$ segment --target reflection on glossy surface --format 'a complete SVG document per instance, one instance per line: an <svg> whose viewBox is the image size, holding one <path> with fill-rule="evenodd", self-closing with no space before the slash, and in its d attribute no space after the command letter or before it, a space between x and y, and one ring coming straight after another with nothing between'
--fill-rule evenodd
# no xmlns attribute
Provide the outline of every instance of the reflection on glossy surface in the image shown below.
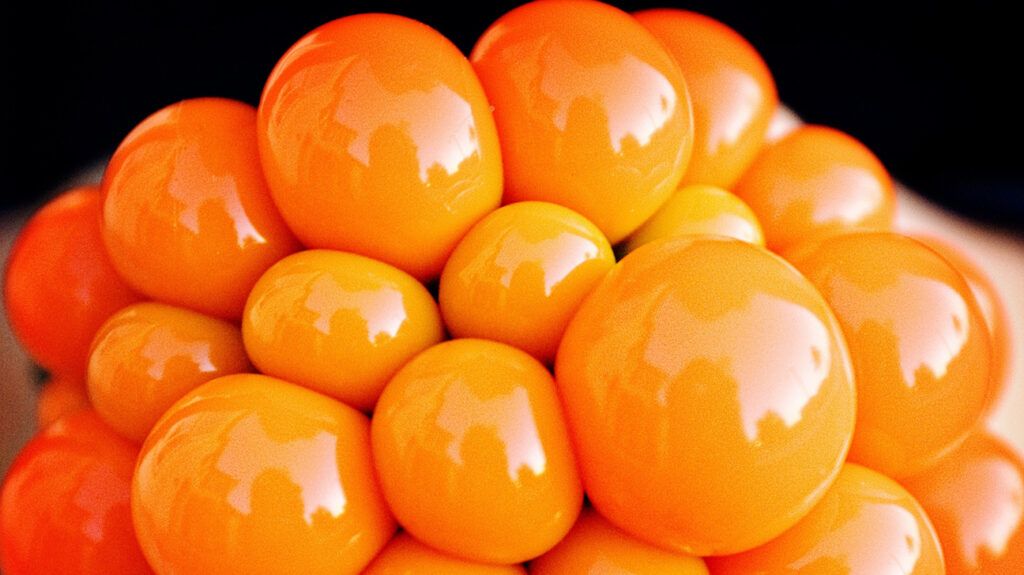
<svg viewBox="0 0 1024 575"><path fill-rule="evenodd" d="M941 575L945 573L942 553L933 528L924 512L911 495L890 479L878 473L856 465L846 465L833 486L819 504L793 528L764 546L736 556L707 559L713 575L747 575L755 572L764 575L779 575L795 573L841 573L851 575Z"/></svg>
<svg viewBox="0 0 1024 575"><path fill-rule="evenodd" d="M569 207L593 221L614 244L635 229L665 201L677 185L689 160L693 131L689 97L680 70L662 46L629 15L599 2L561 1L528 3L504 15L483 34L470 57L493 106L505 164L505 201L544 200Z"/></svg>
<svg viewBox="0 0 1024 575"><path fill-rule="evenodd" d="M90 405L84 382L69 376L54 375L40 388L36 409L38 429L43 429L58 419L86 408Z"/></svg>
<svg viewBox="0 0 1024 575"><path fill-rule="evenodd" d="M105 575L113 573L128 575L152 573L136 541L129 505L131 480L137 451L136 447L119 437L90 410L84 410L59 420L26 444L9 471L0 494L0 568L6 575L50 575L61 573L88 575Z"/></svg>
<svg viewBox="0 0 1024 575"><path fill-rule="evenodd" d="M855 139L837 130L821 126L802 126L774 144L765 148L732 190L753 209L763 227L768 248L780 253L803 241L829 233L857 228L887 230L892 227L895 205L895 197L891 180L884 167L870 151Z"/></svg>
<svg viewBox="0 0 1024 575"><path fill-rule="evenodd" d="M663 238L690 235L714 235L734 238L764 247L764 236L756 216L742 200L725 190L714 186L696 184L684 187L675 192L665 205L630 237L626 245L626 251L632 251L649 242Z"/></svg>
<svg viewBox="0 0 1024 575"><path fill-rule="evenodd" d="M333 396L358 409L370 410L390 377L415 354L441 340L443 331L437 306L428 291L412 277L389 265L360 256L327 250L308 250L288 257L274 265L256 284L247 304L242 326L246 348L253 362L261 371Z"/></svg>
<svg viewBox="0 0 1024 575"><path fill-rule="evenodd" d="M586 300L568 327L557 356L556 372L588 494L595 507L612 522L637 537L670 549L698 555L734 553L763 543L789 527L818 500L838 472L850 442L854 418L854 390L847 353L834 319L813 287L784 262L760 248L732 239L673 239L654 242L628 255Z"/></svg>
<svg viewBox="0 0 1024 575"><path fill-rule="evenodd" d="M217 575L251 573L358 574L391 537L395 527L375 482L371 462L368 421L363 415L329 398L270 377L246 374L220 378L195 389L168 411L144 443L133 485L132 502L135 524L146 556L160 573Z"/></svg>
<svg viewBox="0 0 1024 575"><path fill-rule="evenodd" d="M637 540L610 524L597 513L591 510L584 510L571 531L554 549L530 563L530 575L600 574L619 575L707 575L708 571L703 559L670 552Z"/></svg>
<svg viewBox="0 0 1024 575"><path fill-rule="evenodd" d="M758 152L778 102L774 80L764 61L753 47L731 28L711 18L693 12L671 9L657 9L638 12L635 17L663 43L678 63L686 80L693 106L694 136L693 155L683 180L683 184L704 184L731 187L753 160Z"/></svg>
<svg viewBox="0 0 1024 575"><path fill-rule="evenodd" d="M848 343L856 375L858 394L857 427L849 459L899 479L923 468L966 436L987 404L990 391L990 341L984 321L965 281L942 257L916 241L892 233L864 232L830 237L817 242L794 257L794 264L817 286L837 316Z"/></svg>
<svg viewBox="0 0 1024 575"><path fill-rule="evenodd" d="M432 549L403 533L394 538L362 575L526 575L526 570L520 565L492 565L470 562L449 556Z"/></svg>
<svg viewBox="0 0 1024 575"><path fill-rule="evenodd" d="M391 380L380 400L372 422L374 458L386 498L402 526L416 538L455 556L490 563L518 563L540 555L559 541L572 526L582 503L582 491L551 375L532 357L507 345L482 340L462 339L439 344L416 357Z"/></svg>
<svg viewBox="0 0 1024 575"><path fill-rule="evenodd" d="M139 299L116 273L103 243L101 228L102 198L96 187L82 187L67 192L46 204L27 223L11 249L4 280L4 307L12 329L33 359L48 369L84 381L89 348L96 331L111 314Z"/></svg>
<svg viewBox="0 0 1024 575"><path fill-rule="evenodd" d="M977 431L960 448L946 456L934 467L905 481L904 485L918 500L934 524L944 551L949 575L964 575L978 573L989 575L1018 575L1024 567L1024 462L1019 455L1001 441L983 431Z"/></svg>
<svg viewBox="0 0 1024 575"><path fill-rule="evenodd" d="M247 294L259 275L271 264L298 247L273 204L263 176L257 148L255 109L243 103L224 99L206 98L183 101L163 109L146 119L127 136L113 156L104 176L104 238L115 266L132 286L154 299L230 319L240 317Z"/></svg>
<svg viewBox="0 0 1024 575"><path fill-rule="evenodd" d="M174 402L199 385L221 376L251 370L239 329L230 323L180 308L154 303L142 303L125 308L110 318L98 332L89 361L88 378L89 396L99 415L122 436L141 443L159 418Z"/></svg>
<svg viewBox="0 0 1024 575"><path fill-rule="evenodd" d="M259 111L261 153L274 197L288 223L305 245L349 251L388 262L423 280L437 276L454 245L472 224L500 203L502 183L500 148L486 97L468 62L458 49L433 29L401 16L366 14L337 19L307 34L283 56L267 81Z"/></svg>
<svg viewBox="0 0 1024 575"><path fill-rule="evenodd" d="M507 343L530 353L543 362L549 362L553 359L564 329L582 300L614 264L615 258L608 241L592 223L569 209L543 202L521 202L503 207L484 218L462 239L446 265L441 278L439 300L445 322L453 337L479 337Z"/></svg>

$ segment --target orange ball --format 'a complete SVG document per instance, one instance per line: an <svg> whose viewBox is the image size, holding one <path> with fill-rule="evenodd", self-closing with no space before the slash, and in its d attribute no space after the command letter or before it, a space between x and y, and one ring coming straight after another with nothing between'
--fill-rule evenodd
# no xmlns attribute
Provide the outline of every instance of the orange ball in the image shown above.
<svg viewBox="0 0 1024 575"><path fill-rule="evenodd" d="M583 495L554 384L548 371L530 355L501 343L462 338L440 344L420 354L395 375L381 397L371 425L375 463L383 491L399 523L415 538L437 549L468 560L502 564L518 563L545 553L567 534L579 512Z"/></svg>
<svg viewBox="0 0 1024 575"><path fill-rule="evenodd" d="M39 393L37 405L37 428L42 429L61 418L89 407L90 405L85 385L82 381L65 376L56 375L44 384Z"/></svg>
<svg viewBox="0 0 1024 575"><path fill-rule="evenodd" d="M527 352L543 362L552 362L566 326L583 299L615 263L615 257L607 240L595 226L579 214L558 205L542 202L522 202L503 207L484 218L462 239L445 266L440 282L439 301L445 323L454 337L480 337L509 344Z"/></svg>
<svg viewBox="0 0 1024 575"><path fill-rule="evenodd" d="M443 338L443 328L436 304L426 288L404 272L387 264L356 255L328 250L308 250L285 258L268 270L253 289L247 304L242 326L245 346L254 364L263 372L329 395L361 410L371 410L391 376L412 357Z"/></svg>
<svg viewBox="0 0 1024 575"><path fill-rule="evenodd" d="M846 465L833 486L819 504L794 527L778 538L761 547L739 555L707 559L712 575L788 575L792 573L841 573L851 575L877 575L887 573L898 573L902 575L945 575L943 556L935 531L924 511L909 493L892 480L878 473L856 465Z"/></svg>
<svg viewBox="0 0 1024 575"><path fill-rule="evenodd" d="M659 41L629 15L604 3L575 0L528 2L499 18L479 39L470 57L495 111L505 168L505 201L541 200L563 205L578 212L598 226L613 244L619 242L649 218L673 193L688 164L694 136L690 97L678 66Z"/></svg>
<svg viewBox="0 0 1024 575"><path fill-rule="evenodd" d="M654 9L635 13L636 19L664 44L682 70L692 102L694 133L693 153L682 183L731 187L753 161L761 147L778 102L775 82L766 64L754 47L735 31L724 24L701 14L677 9Z"/></svg>
<svg viewBox="0 0 1024 575"><path fill-rule="evenodd" d="M869 149L852 137L837 130L821 126L802 126L762 151L732 190L753 209L764 229L768 248L780 253L803 241L826 234L858 228L887 230L892 228L895 208L895 195L892 182L885 168Z"/></svg>
<svg viewBox="0 0 1024 575"><path fill-rule="evenodd" d="M362 573L365 575L526 575L526 570L520 565L492 565L470 562L442 554L420 543L408 535L403 533L394 538L368 568Z"/></svg>
<svg viewBox="0 0 1024 575"><path fill-rule="evenodd" d="M160 110L138 125L123 141L112 157L103 178L104 206L104 237L114 264L132 286L154 299L231 320L240 317L249 290L263 271L279 259L299 247L279 215L265 184L257 148L255 110L247 104L223 98L188 99Z"/></svg>
<svg viewBox="0 0 1024 575"><path fill-rule="evenodd" d="M116 435L90 410L83 410L58 420L26 444L10 468L0 493L0 571L8 575L47 575L62 574L93 575L127 575L152 573L139 547L133 528L130 507L130 485L138 448Z"/></svg>
<svg viewBox="0 0 1024 575"><path fill-rule="evenodd" d="M922 470L966 437L983 412L990 392L990 342L984 320L964 279L939 255L915 240L887 232L861 232L827 237L805 250L792 261L819 289L838 318L850 350L857 382L857 424L849 459L897 479Z"/></svg>
<svg viewBox="0 0 1024 575"><path fill-rule="evenodd" d="M734 553L760 545L792 526L822 497L843 463L853 432L855 397L848 355L836 321L815 288L781 259L756 246L730 239L682 239L656 241L626 256L585 301L567 329L557 356L556 375L587 493L595 508L613 523L638 538L672 550L700 556Z"/></svg>
<svg viewBox="0 0 1024 575"><path fill-rule="evenodd" d="M307 246L350 251L387 262L420 279L436 278L459 238L479 219L499 205L502 192L501 152L488 101L468 61L455 46L432 28L407 18L383 14L363 14L334 20L310 32L284 54L267 81L259 108L259 142L264 165L274 198L292 229Z"/></svg>
<svg viewBox="0 0 1024 575"><path fill-rule="evenodd" d="M606 574L613 575L708 575L708 569L702 559L670 552L637 540L615 527L593 510L584 510L572 530L555 548L530 563L530 575Z"/></svg>
<svg viewBox="0 0 1024 575"><path fill-rule="evenodd" d="M380 494L371 463L369 423L363 414L325 396L264 375L242 374L218 378L190 392L163 416L143 445L132 485L132 511L140 542L147 558L158 573L221 575L264 573L307 575L322 574L348 575L360 573L392 536L396 527Z"/></svg>
<svg viewBox="0 0 1024 575"><path fill-rule="evenodd" d="M752 211L742 200L725 190L714 186L695 184L680 188L659 211L630 236L626 244L627 252L632 251L647 243L664 238L691 235L715 235L734 238L763 247L764 237L760 224Z"/></svg>
<svg viewBox="0 0 1024 575"><path fill-rule="evenodd" d="M100 417L117 432L130 440L141 443L157 421L177 400L196 387L220 376L251 370L242 341L240 330L230 323L187 310L157 303L140 303L123 309L108 320L97 334L90 357L87 382L90 399Z"/></svg>
<svg viewBox="0 0 1024 575"><path fill-rule="evenodd" d="M82 187L67 192L47 204L29 220L12 247L8 261L4 283L4 306L12 329L31 356L48 370L84 380L89 348L96 331L111 314L139 299L118 275L111 263L102 239L101 228L102 199L96 187Z"/></svg>
<svg viewBox="0 0 1024 575"><path fill-rule="evenodd" d="M1019 454L987 432L977 431L961 447L946 456L935 466L922 473L904 481L904 485L918 500L934 524L945 554L948 575L964 575L982 573L989 575L1018 575L1024 565L1024 461Z"/></svg>

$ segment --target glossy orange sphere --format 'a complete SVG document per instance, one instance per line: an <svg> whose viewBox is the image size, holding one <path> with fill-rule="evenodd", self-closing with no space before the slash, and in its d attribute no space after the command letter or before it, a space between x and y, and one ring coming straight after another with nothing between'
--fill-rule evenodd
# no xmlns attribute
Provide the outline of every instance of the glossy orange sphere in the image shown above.
<svg viewBox="0 0 1024 575"><path fill-rule="evenodd" d="M118 275L111 263L102 239L101 228L102 199L96 187L81 187L65 193L47 204L29 220L12 247L8 261L4 283L4 307L12 329L33 359L49 370L84 381L89 348L96 331L111 314L139 299Z"/></svg>
<svg viewBox="0 0 1024 575"><path fill-rule="evenodd" d="M343 575L360 573L392 536L395 526L377 487L371 462L369 424L364 415L330 398L268 376L245 374L222 377L193 390L167 412L144 443L132 486L132 512L142 548L157 573L220 575L267 573L307 575Z"/></svg>
<svg viewBox="0 0 1024 575"><path fill-rule="evenodd" d="M82 575L127 575L152 573L136 541L129 504L131 480L138 448L114 433L90 410L83 410L58 420L25 445L7 474L0 497L0 570L7 575L51 575L64 573Z"/></svg>
<svg viewBox="0 0 1024 575"><path fill-rule="evenodd" d="M735 31L717 20L693 12L675 9L654 9L635 13L636 19L664 44L683 72L692 102L694 131L693 153L682 184L705 184L730 188L753 161L761 147L778 102L774 80L766 64L754 47Z"/></svg>
<svg viewBox="0 0 1024 575"><path fill-rule="evenodd" d="M260 151L274 198L292 229L307 246L351 251L395 265L422 280L437 277L455 244L474 222L499 205L502 192L501 152L488 101L469 63L454 45L430 27L404 17L382 14L363 14L334 20L308 33L284 54L267 81L259 108Z"/></svg>
<svg viewBox="0 0 1024 575"><path fill-rule="evenodd" d="M432 549L403 533L394 538L363 573L365 575L526 575L526 570L520 565L493 565L471 562L449 556Z"/></svg>
<svg viewBox="0 0 1024 575"><path fill-rule="evenodd" d="M542 362L552 362L566 326L583 299L615 263L615 257L607 240L596 226L578 214L564 207L544 202L520 202L503 207L484 218L461 241L449 259L441 276L439 300L443 318L453 337L478 337L506 343L529 353Z"/></svg>
<svg viewBox="0 0 1024 575"><path fill-rule="evenodd" d="M739 552L764 543L793 525L822 497L843 463L853 432L855 397L849 358L835 319L813 286L784 261L761 248L737 240L685 238L653 242L626 256L585 301L567 329L558 353L555 372L590 502L610 521L635 536L668 549L701 556Z"/></svg>
<svg viewBox="0 0 1024 575"><path fill-rule="evenodd" d="M592 510L584 510L572 530L555 548L530 563L530 574L537 575L601 574L616 575L708 575L708 569L702 559L670 552L637 540L617 528Z"/></svg>
<svg viewBox="0 0 1024 575"><path fill-rule="evenodd" d="M107 321L97 334L90 357L87 382L90 400L98 413L117 433L140 444L157 421L177 400L196 387L220 376L249 371L251 367L243 345L240 330L230 323L181 308L155 303L139 303L121 310Z"/></svg>
<svg viewBox="0 0 1024 575"><path fill-rule="evenodd" d="M691 235L714 235L734 238L764 247L764 237L760 224L752 211L742 200L725 190L714 186L695 184L678 189L660 210L630 236L626 244L627 252L658 239Z"/></svg>
<svg viewBox="0 0 1024 575"><path fill-rule="evenodd" d="M1024 459L1004 443L986 432L980 431L973 434L960 448L946 456L935 466L922 473L904 481L904 486L916 497L934 524L944 551L948 575L964 575L980 573L987 575L1019 575L1024 567Z"/></svg>
<svg viewBox="0 0 1024 575"><path fill-rule="evenodd" d="M63 417L89 407L90 404L85 385L82 381L67 376L55 375L43 385L39 392L37 403L37 429L42 429Z"/></svg>
<svg viewBox="0 0 1024 575"><path fill-rule="evenodd" d="M846 465L824 499L799 523L780 537L761 547L739 555L707 559L712 575L788 575L794 573L809 573L860 575L898 574L903 575L945 575L942 551L933 526L917 501L894 481L878 473L856 465Z"/></svg>
<svg viewBox="0 0 1024 575"><path fill-rule="evenodd" d="M652 215L676 189L689 161L694 134L690 97L678 66L659 41L629 15L603 3L578 0L557 0L524 4L499 18L479 39L470 57L494 109L505 167L505 201L544 200L576 210L598 226L613 244L619 242Z"/></svg>
<svg viewBox="0 0 1024 575"><path fill-rule="evenodd" d="M827 237L793 259L794 264L817 286L837 316L849 347L857 382L857 425L849 459L899 479L921 470L963 439L981 416L990 396L990 342L984 320L965 281L946 260L917 241L889 232L862 232Z"/></svg>
<svg viewBox="0 0 1024 575"><path fill-rule="evenodd" d="M183 101L156 112L136 127L113 154L104 176L104 237L115 266L132 286L153 299L234 320L240 317L247 294L257 279L271 264L299 247L273 204L263 176L257 148L255 110L247 104L226 99L204 98Z"/></svg>
<svg viewBox="0 0 1024 575"><path fill-rule="evenodd" d="M407 274L387 264L356 255L328 250L309 250L292 255L274 265L256 284L247 304L242 326L246 348L254 364L263 372L329 395L361 410L371 410L390 377L413 356L442 339L443 329L437 305L425 287Z"/></svg>
<svg viewBox="0 0 1024 575"><path fill-rule="evenodd" d="M375 462L384 494L399 523L414 537L441 551L469 560L503 564L517 563L539 556L557 543L569 531L580 510L583 494L555 388L549 372L530 355L502 343L462 338L440 344L420 354L395 375L381 397L372 421L372 436Z"/></svg>
<svg viewBox="0 0 1024 575"><path fill-rule="evenodd" d="M852 137L837 130L821 126L802 126L763 150L732 190L753 209L764 229L768 248L780 253L801 242L826 234L858 228L889 230L892 226L895 208L895 195L891 179L884 167L871 151Z"/></svg>

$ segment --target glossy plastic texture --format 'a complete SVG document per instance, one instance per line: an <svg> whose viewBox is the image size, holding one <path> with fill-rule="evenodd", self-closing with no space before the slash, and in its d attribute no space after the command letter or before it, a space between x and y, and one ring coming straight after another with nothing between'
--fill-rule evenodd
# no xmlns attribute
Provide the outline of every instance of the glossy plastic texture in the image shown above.
<svg viewBox="0 0 1024 575"><path fill-rule="evenodd" d="M277 260L299 247L276 210L264 179L257 149L255 109L246 104L228 99L204 98L183 101L156 112L136 127L117 148L104 174L104 238L115 266L133 287L154 299L230 319L240 318L247 294L261 273Z"/></svg>
<svg viewBox="0 0 1024 575"><path fill-rule="evenodd" d="M81 575L130 575L151 573L136 540L129 506L131 480L138 447L119 437L90 410L84 410L57 421L25 445L9 471L0 494L0 569L7 575L51 575L63 573Z"/></svg>
<svg viewBox="0 0 1024 575"><path fill-rule="evenodd" d="M155 303L140 303L126 308L111 317L97 333L90 358L87 381L90 399L98 414L116 431L128 439L141 443L159 418L178 400L194 388L217 377L251 370L239 329L230 323L181 308Z"/></svg>
<svg viewBox="0 0 1024 575"><path fill-rule="evenodd" d="M365 575L526 575L526 570L520 565L491 565L471 562L449 556L432 549L403 533L394 538L368 568L362 573Z"/></svg>
<svg viewBox="0 0 1024 575"><path fill-rule="evenodd" d="M436 278L457 241L474 222L499 205L502 192L501 152L488 101L469 63L454 45L430 27L404 17L382 14L364 14L334 20L308 33L285 53L267 80L259 110L260 148L274 198L292 229L307 246L351 251L389 263L421 279Z"/></svg>
<svg viewBox="0 0 1024 575"><path fill-rule="evenodd" d="M503 207L484 218L460 242L445 266L439 287L439 300L443 318L452 337L478 337L506 343L523 350L545 363L553 360L564 329L584 298L615 263L615 257L607 240L597 227L578 214L564 207L544 202L521 202Z"/></svg>
<svg viewBox="0 0 1024 575"><path fill-rule="evenodd" d="M886 230L892 229L895 207L895 195L891 179L884 167L869 149L852 137L837 130L821 126L802 126L775 143L763 149L732 191L747 203L756 214L765 232L767 245L771 250L781 253L804 241L835 232L859 228Z"/></svg>
<svg viewBox="0 0 1024 575"><path fill-rule="evenodd" d="M676 188L688 163L694 136L690 98L680 70L663 46L629 15L603 3L574 0L559 0L524 4L499 18L479 39L470 57L490 100L501 139L505 171L505 201L541 200L563 205L582 214L599 227L613 244L624 238L657 210Z"/></svg>
<svg viewBox="0 0 1024 575"><path fill-rule="evenodd" d="M915 237L920 241L943 256L967 281L985 319L991 338L993 354L992 358L991 379L993 383L988 411L991 412L997 408L1010 387L1010 376L1014 359L1012 335L1010 319L1006 306L995 285L981 266L959 249L944 241L933 237Z"/></svg>
<svg viewBox="0 0 1024 575"><path fill-rule="evenodd" d="M1002 441L983 431L977 431L959 448L945 457L934 467L905 481L904 485L918 500L934 524L945 554L948 575L964 575L980 573L987 575L1019 575L1024 569L1024 460Z"/></svg>
<svg viewBox="0 0 1024 575"><path fill-rule="evenodd" d="M769 69L754 47L736 32L724 24L701 14L677 9L656 9L637 12L635 18L664 44L683 72L692 102L694 125L693 153L682 183L731 187L753 161L761 147L767 130L778 103L776 87Z"/></svg>
<svg viewBox="0 0 1024 575"><path fill-rule="evenodd" d="M93 186L70 190L48 203L30 219L12 247L4 281L4 305L8 320L19 340L33 358L47 369L84 381L89 348L96 331L111 314L139 299L116 273L103 244L101 229L102 200L99 190Z"/></svg>
<svg viewBox="0 0 1024 575"><path fill-rule="evenodd" d="M548 371L528 354L506 345L483 340L463 339L442 343L418 355L394 377L382 395L372 422L374 457L384 494L400 524L413 536L435 548L469 560L502 564L518 563L540 555L555 545L570 529L579 512L583 494L554 384Z"/></svg>
<svg viewBox="0 0 1024 575"><path fill-rule="evenodd" d="M369 424L365 416L330 398L267 376L244 374L222 377L195 389L167 412L154 429L142 449L132 487L132 512L142 548L157 572L181 575L237 575L259 573L310 575L352 575L360 573L391 537L396 528L377 487L371 462Z"/></svg>
<svg viewBox="0 0 1024 575"><path fill-rule="evenodd" d="M37 428L42 429L61 418L86 408L90 405L84 382L71 377L56 375L46 382L40 390L37 402Z"/></svg>
<svg viewBox="0 0 1024 575"><path fill-rule="evenodd" d="M442 339L443 329L437 305L424 286L402 271L389 265L357 255L327 250L310 250L295 254L275 264L259 281L250 295L242 325L245 346L254 364L263 372L335 397L358 409L371 410L389 378L414 355Z"/></svg>
<svg viewBox="0 0 1024 575"><path fill-rule="evenodd" d="M530 563L530 575L600 574L605 575L708 575L708 569L702 559L670 552L639 541L609 523L597 513L591 510L584 510L569 534L552 550Z"/></svg>
<svg viewBox="0 0 1024 575"><path fill-rule="evenodd" d="M862 232L828 237L794 258L793 263L818 287L840 322L850 350L856 376L858 405L856 430L849 459L898 479L922 470L964 438L982 414L990 396L990 343L983 317L964 279L939 254L909 238L886 232Z"/></svg>
<svg viewBox="0 0 1024 575"><path fill-rule="evenodd" d="M687 238L655 241L626 256L585 301L567 329L556 362L557 380L590 501L605 517L634 536L669 549L700 556L734 553L762 544L793 525L822 497L844 462L853 429L855 401L849 358L835 319L812 285L787 264L763 249L737 240Z"/></svg>
<svg viewBox="0 0 1024 575"><path fill-rule="evenodd" d="M684 187L675 192L665 205L630 237L626 245L627 252L658 239L691 235L715 235L734 238L764 247L764 237L760 224L751 209L739 198L723 189L712 186L695 184Z"/></svg>
<svg viewBox="0 0 1024 575"><path fill-rule="evenodd" d="M878 473L856 465L846 465L824 499L801 522L778 538L764 546L736 556L707 559L712 575L788 575L794 573L809 573L859 575L945 575L943 556L933 527L921 507L910 494L892 480Z"/></svg>

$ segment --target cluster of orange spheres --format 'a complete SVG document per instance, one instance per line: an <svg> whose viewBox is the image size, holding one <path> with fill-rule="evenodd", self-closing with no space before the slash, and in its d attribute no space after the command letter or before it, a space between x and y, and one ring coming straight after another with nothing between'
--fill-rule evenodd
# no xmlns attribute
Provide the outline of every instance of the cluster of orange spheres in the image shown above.
<svg viewBox="0 0 1024 575"><path fill-rule="evenodd" d="M258 108L225 99L190 99L157 111L129 134L111 158L100 187L75 189L50 202L27 225L11 254L4 291L11 323L30 354L53 375L39 408L42 432L26 446L5 479L0 506L0 556L5 574L303 574L911 574L1024 573L1024 463L983 426L1004 387L1009 359L1005 313L985 276L948 246L894 233L895 194L886 169L862 143L834 129L808 125L780 135L775 84L758 52L727 26L689 11L653 10L631 15L597 1L530 2L504 15L482 35L468 59L434 29L403 17L375 14L344 17L311 31L284 54L269 77Z"/></svg>

